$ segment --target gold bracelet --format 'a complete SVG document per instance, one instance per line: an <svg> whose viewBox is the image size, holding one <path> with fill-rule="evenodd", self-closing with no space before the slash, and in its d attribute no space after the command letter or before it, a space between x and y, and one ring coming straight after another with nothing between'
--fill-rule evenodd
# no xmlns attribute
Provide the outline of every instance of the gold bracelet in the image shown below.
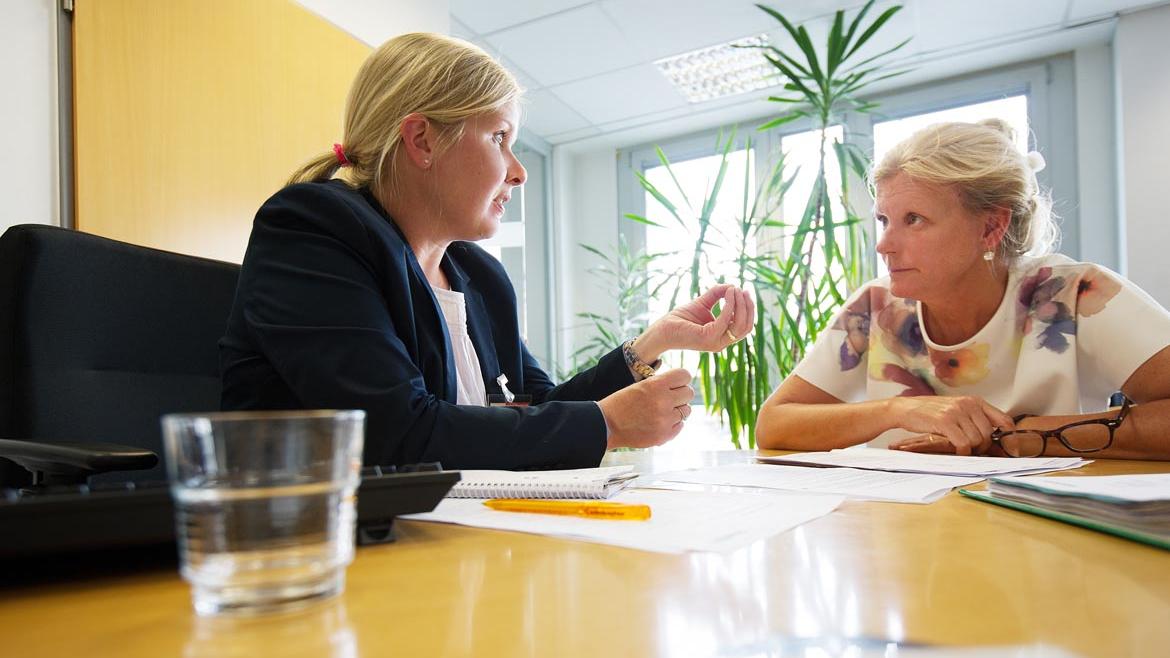
<svg viewBox="0 0 1170 658"><path fill-rule="evenodd" d="M640 377L644 379L652 376L656 373L656 369L661 365L661 358L650 364L645 363L637 354L634 350L633 345L636 339L631 339L622 344L622 349L623 355L626 363L629 368Z"/></svg>

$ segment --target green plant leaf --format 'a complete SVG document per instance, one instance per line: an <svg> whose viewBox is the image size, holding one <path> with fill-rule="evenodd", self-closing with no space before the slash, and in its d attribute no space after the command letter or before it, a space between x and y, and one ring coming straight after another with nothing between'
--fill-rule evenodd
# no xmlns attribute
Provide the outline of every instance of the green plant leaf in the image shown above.
<svg viewBox="0 0 1170 658"><path fill-rule="evenodd" d="M759 131L765 131L795 120L809 115L802 111L797 111L786 115L782 116L767 122L758 128Z"/></svg>
<svg viewBox="0 0 1170 658"><path fill-rule="evenodd" d="M811 79L812 75L807 68L797 60L793 58L783 51L773 46L767 46L767 48L773 55L782 59L791 67L801 74L804 79Z"/></svg>
<svg viewBox="0 0 1170 658"><path fill-rule="evenodd" d="M908 43L910 42L910 37L907 37L891 48L888 48L879 53L857 63L850 67L851 75L855 74L858 71L869 64L879 60L888 55L895 53ZM875 69L879 69L883 67L871 67L862 72L868 75Z"/></svg>
<svg viewBox="0 0 1170 658"><path fill-rule="evenodd" d="M869 0L862 8L851 22L844 39L844 48L848 48L858 28L866 15L876 0ZM842 62L847 58L842 56Z"/></svg>
<svg viewBox="0 0 1170 658"><path fill-rule="evenodd" d="M827 48L826 77L831 79L840 63L844 47L844 36L843 32L844 12L839 9L835 14L834 21L828 35Z"/></svg>
<svg viewBox="0 0 1170 658"><path fill-rule="evenodd" d="M730 154L734 146L734 140L735 134L734 130L729 137L722 151L720 163L715 181L707 195L699 217L700 224L709 223L727 172Z"/></svg>
<svg viewBox="0 0 1170 658"><path fill-rule="evenodd" d="M823 84L827 80L827 76L822 73L814 45L808 32L805 27L802 25L797 27L798 39L797 43L807 59L811 79L815 80Z"/></svg>
<svg viewBox="0 0 1170 658"><path fill-rule="evenodd" d="M900 76L908 72L910 69L901 70L893 72L865 81L865 84L872 84L884 80ZM842 90L842 94L850 94L860 88L860 83L856 83L846 90Z"/></svg>
<svg viewBox="0 0 1170 658"><path fill-rule="evenodd" d="M815 92L805 85L801 77L794 72L783 62L769 55L765 55L766 59L786 77L788 81L785 87L792 91L799 91L804 97L803 101L815 105L819 105L820 97L817 92Z"/></svg>
<svg viewBox="0 0 1170 658"><path fill-rule="evenodd" d="M794 41L797 41L797 32L790 22L781 14L777 11L766 5L762 4L755 5L782 24Z"/></svg>
<svg viewBox="0 0 1170 658"><path fill-rule="evenodd" d="M652 183L640 172L635 171L634 173L645 191L652 195L676 220L680 225L685 226L685 222L681 216L676 206Z"/></svg>
<svg viewBox="0 0 1170 658"><path fill-rule="evenodd" d="M598 256L604 260L609 263L613 262L609 256L603 252L596 248L589 245L584 244L580 244L581 247L589 252L594 254Z"/></svg>
<svg viewBox="0 0 1170 658"><path fill-rule="evenodd" d="M900 4L888 9L879 16L862 34L848 52L843 59L847 59L860 49L890 18L903 8Z"/></svg>
<svg viewBox="0 0 1170 658"><path fill-rule="evenodd" d="M642 224L649 225L661 228L665 228L663 225L641 216L631 213L627 213L623 215L625 218Z"/></svg>
<svg viewBox="0 0 1170 658"><path fill-rule="evenodd" d="M685 190L677 178L665 153L660 147L656 147L656 154L662 166L666 168L667 172L690 212L694 213L693 207Z"/></svg>

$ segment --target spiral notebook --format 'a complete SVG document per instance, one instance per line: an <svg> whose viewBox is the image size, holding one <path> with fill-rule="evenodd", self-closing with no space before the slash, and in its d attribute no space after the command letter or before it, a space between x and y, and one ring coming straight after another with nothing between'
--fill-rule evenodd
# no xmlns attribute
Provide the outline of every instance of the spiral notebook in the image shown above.
<svg viewBox="0 0 1170 658"><path fill-rule="evenodd" d="M461 480L452 487L446 497L457 498L576 498L601 499L610 497L630 484L638 475L632 465L568 470L530 471L461 470Z"/></svg>

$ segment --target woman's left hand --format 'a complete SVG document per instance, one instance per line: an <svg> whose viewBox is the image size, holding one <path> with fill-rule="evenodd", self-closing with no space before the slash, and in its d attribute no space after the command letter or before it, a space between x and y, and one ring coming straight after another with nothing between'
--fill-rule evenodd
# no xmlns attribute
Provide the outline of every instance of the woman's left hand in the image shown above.
<svg viewBox="0 0 1170 658"><path fill-rule="evenodd" d="M634 346L639 357L646 362L652 362L658 359L661 353L671 349L687 349L712 352L722 350L746 336L751 330L755 321L755 305L749 293L730 284L720 284L713 287L697 298L674 309L651 325L637 340ZM723 305L718 319L712 314L712 309L721 300Z"/></svg>
<svg viewBox="0 0 1170 658"><path fill-rule="evenodd" d="M933 434L920 434L891 442L887 447L892 450L930 454L941 454L952 455L956 454L956 449L948 440ZM995 456L1004 457L1008 456L997 444L992 443L986 452L978 453L982 456Z"/></svg>

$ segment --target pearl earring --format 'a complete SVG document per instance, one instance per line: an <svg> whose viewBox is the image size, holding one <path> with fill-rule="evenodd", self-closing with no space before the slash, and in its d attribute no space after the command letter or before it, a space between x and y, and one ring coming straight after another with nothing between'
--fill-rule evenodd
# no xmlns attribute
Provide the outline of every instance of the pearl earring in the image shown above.
<svg viewBox="0 0 1170 658"><path fill-rule="evenodd" d="M989 261L993 260L994 256L994 251L988 250L983 253L983 258L985 261Z"/></svg>

